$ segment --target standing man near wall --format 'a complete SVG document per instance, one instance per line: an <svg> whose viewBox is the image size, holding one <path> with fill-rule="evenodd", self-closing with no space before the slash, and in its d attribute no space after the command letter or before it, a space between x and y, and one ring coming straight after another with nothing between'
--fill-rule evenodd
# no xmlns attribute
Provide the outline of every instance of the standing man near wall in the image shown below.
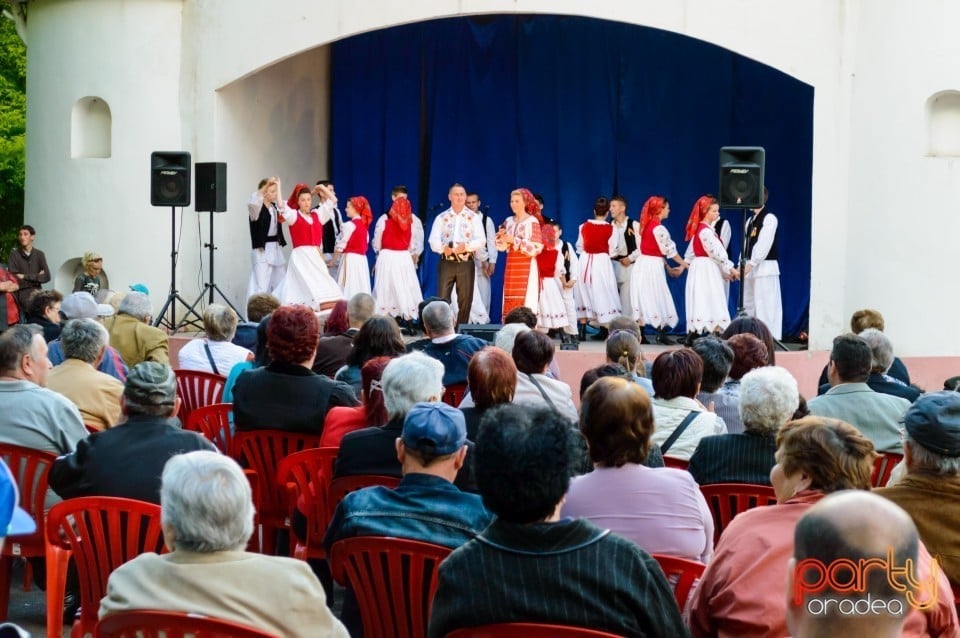
<svg viewBox="0 0 960 638"><path fill-rule="evenodd" d="M19 289L15 295L20 308L26 311L29 307L30 297L45 283L49 282L51 278L48 266L43 252L33 247L36 231L31 225L21 225L18 231L18 237L19 247L12 250L8 262L9 272L18 279Z"/></svg>
<svg viewBox="0 0 960 638"><path fill-rule="evenodd" d="M485 246L485 257L476 260L476 288L486 312L486 316L490 317L491 303L491 279L495 270L498 253L496 246L496 226L492 218L481 210L481 201L477 192L467 193L466 207L481 217L481 224L485 232L486 241Z"/></svg>
<svg viewBox="0 0 960 638"><path fill-rule="evenodd" d="M314 210L322 220L325 216L320 210L324 210L329 213L328 221L324 223L322 234L322 251L324 260L327 264L330 275L334 280L338 280L339 264L334 262L335 245L340 236L343 223L340 211L337 207L337 199L333 182L327 178L316 181L315 192L321 201Z"/></svg>
<svg viewBox="0 0 960 638"><path fill-rule="evenodd" d="M764 187L764 205L758 209L753 209L753 215L746 224L745 232L747 237L746 250L746 262L743 275L744 295L744 310L747 314L764 322L776 340L780 340L782 335L782 306L776 230L778 226L778 218L767 209L768 189Z"/></svg>
<svg viewBox="0 0 960 638"><path fill-rule="evenodd" d="M278 218L279 177L261 179L257 190L248 199L249 224L252 248L252 269L247 298L255 294L269 293L278 286L285 273L285 261L281 248L286 245Z"/></svg>
<svg viewBox="0 0 960 638"><path fill-rule="evenodd" d="M617 242L617 254L610 258L614 266L623 313L628 316L632 316L632 307L630 303L630 279L634 269L634 265L640 254L638 239L640 235L640 228L638 220L632 220L626 215L627 201L623 195L615 194L610 199L609 207L613 229Z"/></svg>
<svg viewBox="0 0 960 638"><path fill-rule="evenodd" d="M456 183L449 190L448 197L452 207L439 214L433 223L429 237L429 244L432 250L441 256L438 271L438 296L449 300L452 290L456 287L458 306L458 324L469 323L470 313L473 297L475 274L475 253L483 248L486 238L480 215L474 214L466 205L466 192L462 184Z"/></svg>

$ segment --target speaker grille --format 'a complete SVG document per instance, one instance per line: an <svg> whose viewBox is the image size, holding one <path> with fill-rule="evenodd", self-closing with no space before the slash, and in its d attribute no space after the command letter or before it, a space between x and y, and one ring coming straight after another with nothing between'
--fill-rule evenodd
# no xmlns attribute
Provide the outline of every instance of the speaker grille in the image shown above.
<svg viewBox="0 0 960 638"><path fill-rule="evenodd" d="M155 206L188 206L190 202L190 177L191 157L189 153L183 152L158 152L151 153L151 204Z"/></svg>

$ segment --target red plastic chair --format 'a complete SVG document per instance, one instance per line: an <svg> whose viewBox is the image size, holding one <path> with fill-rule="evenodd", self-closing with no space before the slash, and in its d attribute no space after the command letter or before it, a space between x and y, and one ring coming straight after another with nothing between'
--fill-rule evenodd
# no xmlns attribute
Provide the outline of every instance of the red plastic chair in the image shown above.
<svg viewBox="0 0 960 638"><path fill-rule="evenodd" d="M329 515L331 519L339 504L347 494L363 488L375 486L384 486L392 489L398 486L401 479L395 476L379 475L353 475L333 479L330 483L328 497Z"/></svg>
<svg viewBox="0 0 960 638"><path fill-rule="evenodd" d="M277 473L278 484L292 487L294 497L292 503L301 498L306 508L307 530L306 541L296 540L293 553L294 557L303 560L310 558L325 558L325 553L321 544L332 513L328 503L328 492L339 447L321 447L306 450L289 455L280 462Z"/></svg>
<svg viewBox="0 0 960 638"><path fill-rule="evenodd" d="M651 554L658 562L673 590L679 609L683 612L686 608L694 587L701 577L706 566L702 563L682 558L660 554Z"/></svg>
<svg viewBox="0 0 960 638"><path fill-rule="evenodd" d="M665 467L687 470L689 465L689 460L680 459L675 457L669 456L664 455L663 458Z"/></svg>
<svg viewBox="0 0 960 638"><path fill-rule="evenodd" d="M437 584L437 569L440 562L450 554L450 548L407 539L368 536L344 539L333 544L330 554L330 565L333 577L340 584L349 584L356 596L366 638L418 638L425 636L430 608Z"/></svg>
<svg viewBox="0 0 960 638"><path fill-rule="evenodd" d="M447 634L445 638L621 638L620 635L597 630L567 626L532 623L501 623L469 628L464 628L456 630Z"/></svg>
<svg viewBox="0 0 960 638"><path fill-rule="evenodd" d="M723 530L737 514L755 507L775 504L777 501L775 493L771 486L751 484L729 483L704 485L700 488L713 515L715 527L714 532L714 542L718 541Z"/></svg>
<svg viewBox="0 0 960 638"><path fill-rule="evenodd" d="M229 419L233 404L225 403L215 403L191 410L185 422L185 429L200 433L220 450L223 454L230 455L233 450L233 435Z"/></svg>
<svg viewBox="0 0 960 638"><path fill-rule="evenodd" d="M222 402L223 391L226 380L225 376L206 372L191 370L176 369L174 372L176 377L177 393L182 402L178 415L182 423L186 423L190 417L190 413L197 408Z"/></svg>
<svg viewBox="0 0 960 638"><path fill-rule="evenodd" d="M458 384L451 384L450 386L446 387L442 397L442 402L458 408L467 390L467 383L460 383Z"/></svg>
<svg viewBox="0 0 960 638"><path fill-rule="evenodd" d="M277 430L253 430L236 433L234 437L234 458L256 476L250 480L257 482L254 490L258 496L256 502L262 552L270 554L275 552L278 530L289 530L291 509L290 494L285 484L281 485L276 479L280 463L285 457L303 450L319 447L320 434L290 433Z"/></svg>
<svg viewBox="0 0 960 638"><path fill-rule="evenodd" d="M63 602L69 557L74 557L79 578L81 610L71 632L71 636L84 636L93 631L97 621L100 600L105 596L109 574L120 565L145 552L163 553L164 549L161 527L161 510L159 505L130 499L106 497L79 497L58 503L49 511L46 524L47 596L47 636L61 636L63 629Z"/></svg>
<svg viewBox="0 0 960 638"><path fill-rule="evenodd" d="M20 506L36 521L37 529L33 534L7 538L0 556L0 620L7 620L13 557L43 557L45 553L44 514L44 501L48 486L48 474L56 455L10 444L0 444L0 456L10 469L19 490ZM28 589L32 574L28 561L24 588Z"/></svg>
<svg viewBox="0 0 960 638"><path fill-rule="evenodd" d="M875 459L871 476L871 485L874 487L884 487L889 480L893 469L903 460L903 455L895 452L883 452Z"/></svg>
<svg viewBox="0 0 960 638"><path fill-rule="evenodd" d="M99 621L94 630L94 638L162 638L185 638L189 636L196 638L276 638L275 635L241 624L191 613L147 610L136 610L115 613Z"/></svg>

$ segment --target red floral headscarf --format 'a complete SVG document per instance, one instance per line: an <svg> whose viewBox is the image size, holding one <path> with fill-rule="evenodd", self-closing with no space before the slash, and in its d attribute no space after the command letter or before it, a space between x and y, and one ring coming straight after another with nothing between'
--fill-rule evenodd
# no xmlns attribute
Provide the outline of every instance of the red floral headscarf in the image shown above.
<svg viewBox="0 0 960 638"><path fill-rule="evenodd" d="M288 207L295 211L299 211L299 205L298 200L302 190L306 189L309 193L310 187L304 183L297 183L287 202Z"/></svg>
<svg viewBox="0 0 960 638"><path fill-rule="evenodd" d="M652 220L658 219L664 208L666 203L666 199L660 196L651 196L646 201L642 208L640 216L640 228L642 233Z"/></svg>
<svg viewBox="0 0 960 638"><path fill-rule="evenodd" d="M372 220L372 212L368 200L362 196L354 196L349 199L349 202L357 213L359 213L362 223L368 228Z"/></svg>
<svg viewBox="0 0 960 638"><path fill-rule="evenodd" d="M522 196L524 203L524 211L536 218L539 224L543 226L544 222L540 212L540 205L529 189L523 188L518 188L517 190Z"/></svg>
<svg viewBox="0 0 960 638"><path fill-rule="evenodd" d="M709 195L703 195L695 203L691 211L686 227L686 241L690 241L696 234L698 226L703 220L711 206L716 203L716 199Z"/></svg>
<svg viewBox="0 0 960 638"><path fill-rule="evenodd" d="M393 202L389 212L389 217L395 221L399 225L401 229L405 230L410 227L412 216L412 207L410 201L405 197L400 197Z"/></svg>

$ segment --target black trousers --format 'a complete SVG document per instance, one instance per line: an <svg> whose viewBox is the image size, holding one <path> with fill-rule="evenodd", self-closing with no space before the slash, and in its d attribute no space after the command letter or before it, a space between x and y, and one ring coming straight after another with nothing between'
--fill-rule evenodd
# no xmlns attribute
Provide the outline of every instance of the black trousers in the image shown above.
<svg viewBox="0 0 960 638"><path fill-rule="evenodd" d="M438 271L438 296L445 299L450 299L452 290L456 287L458 306L457 324L469 323L471 306L472 306L476 265L473 259L458 262L441 259Z"/></svg>

